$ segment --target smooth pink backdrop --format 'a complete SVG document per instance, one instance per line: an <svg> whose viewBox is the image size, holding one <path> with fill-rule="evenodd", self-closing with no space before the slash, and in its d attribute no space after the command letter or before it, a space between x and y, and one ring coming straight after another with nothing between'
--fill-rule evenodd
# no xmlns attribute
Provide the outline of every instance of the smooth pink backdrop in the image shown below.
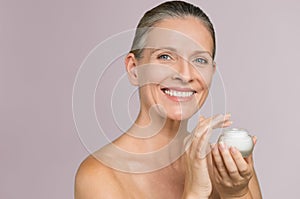
<svg viewBox="0 0 300 199"><path fill-rule="evenodd" d="M162 1L151 1L129 0L123 1L82 1L60 0L46 1L30 0L26 1L8 0L0 0L0 7L0 176L0 198L6 199L21 198L72 198L75 173L80 163L88 154L77 133L72 116L72 89L77 71L84 58L97 44L112 35L135 27L142 14ZM227 100L226 109L232 113L234 124L246 128L253 134L258 135L258 143L255 152L256 167L264 197L273 199L296 198L300 195L299 182L299 175L300 162L298 153L300 149L299 110L300 93L299 68L300 2L295 0L259 0L245 1L237 0L215 1L195 1L191 1L204 9L209 15L214 23L217 34L217 66L225 83Z"/></svg>

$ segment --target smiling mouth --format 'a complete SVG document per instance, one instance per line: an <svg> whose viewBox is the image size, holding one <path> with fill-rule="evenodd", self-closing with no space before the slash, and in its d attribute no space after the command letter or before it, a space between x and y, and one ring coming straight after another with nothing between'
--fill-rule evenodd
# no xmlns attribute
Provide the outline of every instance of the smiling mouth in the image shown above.
<svg viewBox="0 0 300 199"><path fill-rule="evenodd" d="M183 89L179 88L181 89L174 88L176 89L166 88L162 88L161 90L167 95L171 96L172 97L185 98L193 96L196 92L195 90L187 89Z"/></svg>

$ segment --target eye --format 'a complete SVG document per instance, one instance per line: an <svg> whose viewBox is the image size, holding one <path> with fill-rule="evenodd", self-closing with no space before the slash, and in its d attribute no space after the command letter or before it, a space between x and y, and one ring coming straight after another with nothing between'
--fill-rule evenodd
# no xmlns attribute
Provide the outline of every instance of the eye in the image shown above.
<svg viewBox="0 0 300 199"><path fill-rule="evenodd" d="M161 54L163 55L159 55L158 58L158 59L167 60L171 60L172 58L172 57L166 54Z"/></svg>
<svg viewBox="0 0 300 199"><path fill-rule="evenodd" d="M196 58L194 61L197 63L203 64L207 64L208 62L208 60L204 58Z"/></svg>

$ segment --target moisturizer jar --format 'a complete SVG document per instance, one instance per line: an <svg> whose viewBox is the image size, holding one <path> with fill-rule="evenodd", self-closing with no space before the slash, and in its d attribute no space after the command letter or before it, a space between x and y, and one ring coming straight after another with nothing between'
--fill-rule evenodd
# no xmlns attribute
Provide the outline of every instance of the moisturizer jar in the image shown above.
<svg viewBox="0 0 300 199"><path fill-rule="evenodd" d="M218 140L218 142L223 142L228 148L231 146L236 147L241 153L243 157L247 157L252 153L254 145L252 138L248 133L246 130L242 129L234 128L230 128L232 129L226 129L220 136Z"/></svg>

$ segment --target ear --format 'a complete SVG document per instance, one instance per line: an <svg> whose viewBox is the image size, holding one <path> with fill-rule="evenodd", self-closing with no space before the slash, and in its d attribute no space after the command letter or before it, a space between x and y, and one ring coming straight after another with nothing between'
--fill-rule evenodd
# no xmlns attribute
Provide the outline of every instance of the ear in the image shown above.
<svg viewBox="0 0 300 199"><path fill-rule="evenodd" d="M137 67L137 61L134 54L133 53L129 53L126 57L125 59L125 63L126 69L128 76L128 78L132 85L138 86L138 82Z"/></svg>
<svg viewBox="0 0 300 199"><path fill-rule="evenodd" d="M213 76L215 74L217 65L216 66L216 62L213 62Z"/></svg>

